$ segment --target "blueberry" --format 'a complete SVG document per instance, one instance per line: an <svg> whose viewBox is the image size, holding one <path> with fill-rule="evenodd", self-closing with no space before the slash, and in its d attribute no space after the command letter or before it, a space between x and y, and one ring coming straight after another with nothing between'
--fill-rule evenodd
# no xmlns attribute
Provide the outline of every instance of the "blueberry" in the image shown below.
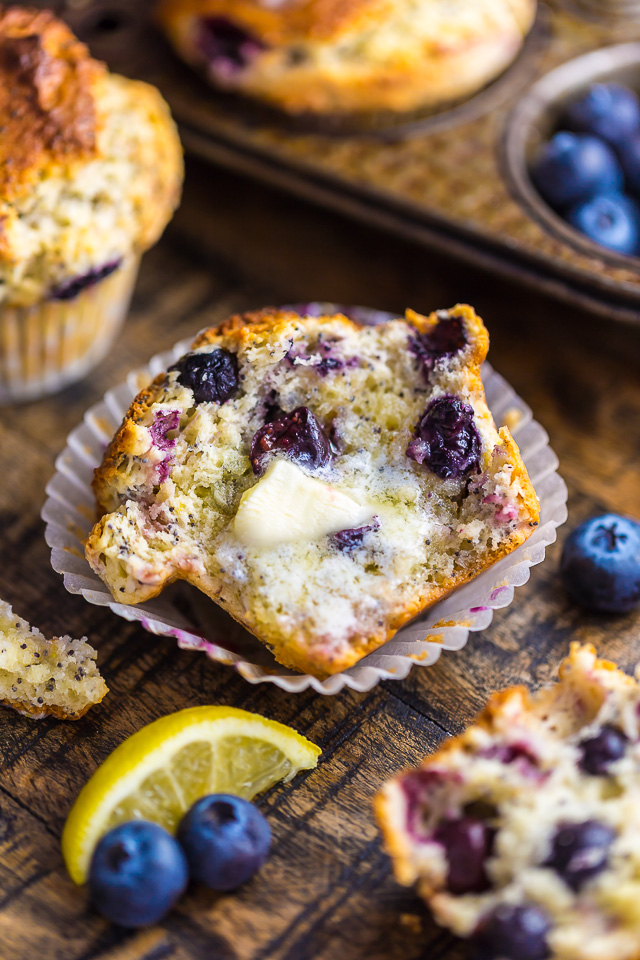
<svg viewBox="0 0 640 960"><path fill-rule="evenodd" d="M533 182L542 196L552 207L562 209L601 193L620 191L623 185L623 174L619 163L612 149L600 139L589 135L559 132L540 148L534 160L531 171Z"/></svg>
<svg viewBox="0 0 640 960"><path fill-rule="evenodd" d="M99 842L93 854L89 874L90 898L97 909L109 920L124 927L140 927L159 922L183 893L188 883L188 863L182 848L170 834L157 824L144 821L130 821L110 830Z"/></svg>
<svg viewBox="0 0 640 960"><path fill-rule="evenodd" d="M549 918L543 910L535 905L527 904L520 905L502 904L497 907L479 926L474 938L474 960L546 960L550 955L547 938L551 925Z"/></svg>
<svg viewBox="0 0 640 960"><path fill-rule="evenodd" d="M371 523L358 528L350 528L342 530L334 534L332 538L338 548L344 552L350 552L362 545L365 535L378 529L380 525L378 518L374 517Z"/></svg>
<svg viewBox="0 0 640 960"><path fill-rule="evenodd" d="M592 85L585 94L571 104L566 111L566 125L571 130L597 136L613 145L622 142L640 128L640 104L635 93L627 87L614 83L598 83Z"/></svg>
<svg viewBox="0 0 640 960"><path fill-rule="evenodd" d="M223 891L233 890L251 878L267 859L271 841L271 833L268 823L258 809L252 803L232 795L218 794L205 797L196 802L182 819L178 828L177 836L186 854L192 878L198 880L214 890Z"/></svg>
<svg viewBox="0 0 640 960"><path fill-rule="evenodd" d="M579 891L583 885L605 869L607 865L609 849L615 837L615 832L608 826L593 819L579 823L569 823L560 826L553 839L551 853L544 865L552 867L573 891Z"/></svg>
<svg viewBox="0 0 640 960"><path fill-rule="evenodd" d="M265 462L271 454L281 452L294 462L302 466L313 469L325 466L330 462L332 455L331 444L314 414L306 407L298 407L294 411L266 424L256 432L251 443L250 457L254 472L257 476L265 470Z"/></svg>
<svg viewBox="0 0 640 960"><path fill-rule="evenodd" d="M617 146L617 152L625 177L628 189L637 196L640 196L640 132L637 132L627 138Z"/></svg>
<svg viewBox="0 0 640 960"><path fill-rule="evenodd" d="M628 741L627 737L617 728L610 725L604 725L598 734L585 740L580 744L582 755L579 765L582 770L592 775L606 775L611 764L623 757Z"/></svg>
<svg viewBox="0 0 640 960"><path fill-rule="evenodd" d="M629 197L622 194L603 194L588 199L571 208L567 213L566 218L569 223L590 239L601 246L624 255L632 256L638 253L640 246L640 210L635 202Z"/></svg>
<svg viewBox="0 0 640 960"><path fill-rule="evenodd" d="M418 333L411 339L410 348L426 370L430 371L438 360L452 357L465 347L467 342L466 335L462 318L450 315L444 312L439 317L439 322L429 330L423 333Z"/></svg>
<svg viewBox="0 0 640 960"><path fill-rule="evenodd" d="M458 894L481 892L489 887L489 883L485 870L486 859L491 853L495 832L482 820L469 817L444 820L434 833L434 840L444 847L448 865L447 888L451 893Z"/></svg>
<svg viewBox="0 0 640 960"><path fill-rule="evenodd" d="M252 60L266 48L258 38L242 27L225 17L220 16L201 18L198 37L198 46L214 72L222 79L228 79L241 72L249 66Z"/></svg>
<svg viewBox="0 0 640 960"><path fill-rule="evenodd" d="M212 402L222 404L232 397L238 389L238 365L236 356L231 352L221 349L215 349L210 352L187 354L168 370L178 372L178 380L182 385L191 389L196 403Z"/></svg>
<svg viewBox="0 0 640 960"><path fill-rule="evenodd" d="M86 289L95 285L113 273L118 269L122 262L121 258L117 258L100 267L91 269L87 273L79 275L56 286L50 293L50 299L60 301L64 301L73 299Z"/></svg>
<svg viewBox="0 0 640 960"><path fill-rule="evenodd" d="M561 562L561 572L565 587L575 602L589 609L605 612L620 613L626 612L640 605L640 524L633 519L613 514L608 514L590 519L579 526L570 534L564 546Z"/></svg>
<svg viewBox="0 0 640 960"><path fill-rule="evenodd" d="M474 412L471 406L452 396L442 396L432 401L425 412L406 451L407 456L420 464L425 464L441 479L455 479L479 469L481 450L480 436L474 422Z"/></svg>

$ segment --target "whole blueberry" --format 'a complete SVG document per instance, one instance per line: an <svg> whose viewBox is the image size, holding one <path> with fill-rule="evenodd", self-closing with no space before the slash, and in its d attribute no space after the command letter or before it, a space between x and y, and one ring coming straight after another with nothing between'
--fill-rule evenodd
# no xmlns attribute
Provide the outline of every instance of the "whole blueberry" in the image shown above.
<svg viewBox="0 0 640 960"><path fill-rule="evenodd" d="M462 894L482 891L488 888L489 883L485 870L486 859L491 853L495 833L484 821L471 817L462 817L443 821L434 832L434 840L443 846L448 864L447 889L454 894Z"/></svg>
<svg viewBox="0 0 640 960"><path fill-rule="evenodd" d="M541 908L530 904L515 905L511 904L501 904L479 925L474 938L474 960L545 960L550 954L547 942L547 935L551 926L549 918Z"/></svg>
<svg viewBox="0 0 640 960"><path fill-rule="evenodd" d="M635 202L629 197L622 194L603 194L588 199L571 208L567 213L566 218L569 223L594 242L601 246L627 256L637 255L640 247L640 210Z"/></svg>
<svg viewBox="0 0 640 960"><path fill-rule="evenodd" d="M583 741L580 745L582 753L579 765L582 770L591 775L606 775L611 764L623 757L628 743L627 737L617 728L606 724L597 734Z"/></svg>
<svg viewBox="0 0 640 960"><path fill-rule="evenodd" d="M587 608L597 611L617 613L626 612L640 605L640 523L630 518L613 514L607 514L590 519L579 526L570 534L564 546L561 562L561 573L565 587L574 601Z"/></svg>
<svg viewBox="0 0 640 960"><path fill-rule="evenodd" d="M178 360L169 370L178 372L178 380L182 385L191 389L196 403L214 402L220 404L224 403L234 395L238 388L238 367L236 355L223 349L215 349L207 352L188 354Z"/></svg>
<svg viewBox="0 0 640 960"><path fill-rule="evenodd" d="M112 829L98 843L92 857L89 874L89 886L90 898L97 909L109 920L124 927L140 927L156 923L169 911L183 893L188 883L188 863L182 848L170 834L157 824L144 821L131 821Z"/></svg>
<svg viewBox="0 0 640 960"><path fill-rule="evenodd" d="M414 436L406 451L408 457L420 464L426 464L440 479L457 479L479 469L481 453L481 440L474 421L474 409L457 397L445 395L434 399L428 406L415 431Z"/></svg>
<svg viewBox="0 0 640 960"><path fill-rule="evenodd" d="M622 142L640 128L640 104L635 93L627 87L614 83L598 83L592 85L587 92L569 106L566 112L566 125L570 129L578 132L592 134L614 145Z"/></svg>
<svg viewBox="0 0 640 960"><path fill-rule="evenodd" d="M221 891L233 890L251 878L267 859L271 841L271 831L265 818L253 804L236 796L221 794L215 794L203 798L195 803L183 818L178 828L177 837L186 854L192 878L196 879L214 890Z"/></svg>
<svg viewBox="0 0 640 960"><path fill-rule="evenodd" d="M586 134L576 134L563 131L556 134L539 149L531 169L532 180L543 198L553 207L562 209L601 193L619 191L623 185L623 174L619 163L612 149L600 139Z"/></svg>
<svg viewBox="0 0 640 960"><path fill-rule="evenodd" d="M615 832L607 825L595 820L589 820L581 823L570 823L561 825L552 840L551 852L544 864L555 870L571 889L577 892L586 883L606 868L608 861L609 849L615 838Z"/></svg>
<svg viewBox="0 0 640 960"><path fill-rule="evenodd" d="M627 187L636 197L640 196L640 131L633 134L617 145L617 153L625 176Z"/></svg>

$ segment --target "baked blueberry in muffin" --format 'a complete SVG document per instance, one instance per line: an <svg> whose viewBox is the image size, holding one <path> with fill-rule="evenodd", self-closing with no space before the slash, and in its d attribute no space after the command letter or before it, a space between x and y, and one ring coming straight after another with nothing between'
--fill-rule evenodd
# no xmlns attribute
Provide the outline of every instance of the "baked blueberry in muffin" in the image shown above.
<svg viewBox="0 0 640 960"><path fill-rule="evenodd" d="M638 792L640 785L640 685L609 662L597 659L593 647L573 643L569 657L561 664L559 681L532 696L521 686L494 694L479 719L460 736L446 742L418 768L401 774L386 784L376 799L376 809L399 882L417 886L439 923L474 942L473 957L488 960L636 960L640 941L640 866Z"/></svg>
<svg viewBox="0 0 640 960"><path fill-rule="evenodd" d="M202 71L215 86L247 94L292 113L336 114L385 111L404 112L469 95L494 78L515 58L533 22L536 0L312 0L160 0L159 17L172 43L185 60Z"/></svg>
<svg viewBox="0 0 640 960"><path fill-rule="evenodd" d="M470 307L462 305L424 317L414 313L378 326L362 326L340 315L313 317L275 309L236 317L200 335L190 351L135 399L95 476L94 485L101 517L85 546L89 562L121 603L138 603L155 596L172 580L185 579L196 585L265 643L283 664L321 676L345 669L391 637L403 624L523 542L537 525L538 502L514 441L506 429L497 430L485 401L479 369L489 347L486 328Z"/></svg>

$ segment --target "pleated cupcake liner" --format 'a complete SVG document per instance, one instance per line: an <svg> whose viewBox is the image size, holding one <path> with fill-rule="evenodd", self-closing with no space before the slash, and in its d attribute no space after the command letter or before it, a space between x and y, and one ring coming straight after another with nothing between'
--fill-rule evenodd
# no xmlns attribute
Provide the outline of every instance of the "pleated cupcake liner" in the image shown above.
<svg viewBox="0 0 640 960"><path fill-rule="evenodd" d="M49 300L27 307L0 306L0 404L28 401L51 394L82 378L103 359L114 341L125 319L138 272L139 260L134 258L125 262L110 275L82 291L71 300Z"/></svg>

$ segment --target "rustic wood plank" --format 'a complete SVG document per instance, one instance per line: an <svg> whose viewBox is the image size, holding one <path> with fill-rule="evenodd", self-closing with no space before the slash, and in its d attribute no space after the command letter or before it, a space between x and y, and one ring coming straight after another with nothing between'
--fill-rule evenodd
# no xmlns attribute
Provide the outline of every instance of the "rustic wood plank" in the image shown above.
<svg viewBox="0 0 640 960"><path fill-rule="evenodd" d="M640 345L635 331L610 327L491 282L403 244L193 163L183 209L162 243L145 258L130 320L106 362L85 383L39 403L5 411L0 420L0 536L5 562L0 565L0 593L47 632L87 633L97 647L111 694L79 723L33 722L7 711L0 711L0 960L236 960L360 959L455 960L463 954L448 935L437 929L415 896L394 884L371 814L370 799L381 781L466 725L494 687L521 680L537 685L552 675L571 638L589 639L629 668L640 655L640 615L611 618L584 615L567 601L558 579L559 544L488 630L471 638L464 652L443 655L436 667L415 670L404 682L388 681L368 694L323 698L310 692L293 696L266 685L255 687L201 655L178 652L173 641L147 635L143 630L64 592L60 578L51 569L39 512L55 456L84 411L135 364L233 310L314 298L366 303L399 311L408 304L424 310L462 300L474 301L491 327L493 364L515 385L550 432L570 486L572 523L604 508L640 513L640 391L637 374ZM149 931L125 932L105 924L66 878L57 845L64 818L82 784L119 741L156 716L197 703L232 703L293 725L324 747L320 768L263 798L275 835L274 853L262 873L237 894L219 897L193 889L165 923Z"/></svg>

